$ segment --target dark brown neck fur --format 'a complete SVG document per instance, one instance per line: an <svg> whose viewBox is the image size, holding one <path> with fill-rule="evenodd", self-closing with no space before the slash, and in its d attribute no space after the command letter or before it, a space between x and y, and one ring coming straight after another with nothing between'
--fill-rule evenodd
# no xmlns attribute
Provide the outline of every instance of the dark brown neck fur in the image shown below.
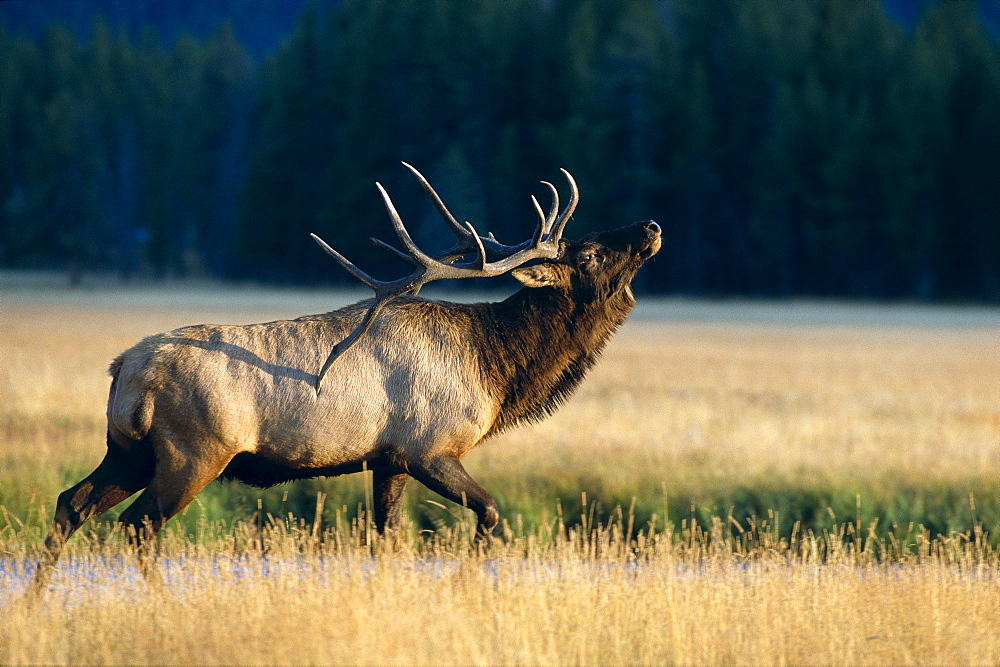
<svg viewBox="0 0 1000 667"><path fill-rule="evenodd" d="M552 288L525 288L500 303L478 305L473 312L481 325L485 344L481 348L481 360L486 382L499 406L499 413L488 435L507 429L519 423L537 421L552 413L575 389L597 359L612 334L626 319L635 302L628 289L585 303L577 302L569 295Z"/></svg>

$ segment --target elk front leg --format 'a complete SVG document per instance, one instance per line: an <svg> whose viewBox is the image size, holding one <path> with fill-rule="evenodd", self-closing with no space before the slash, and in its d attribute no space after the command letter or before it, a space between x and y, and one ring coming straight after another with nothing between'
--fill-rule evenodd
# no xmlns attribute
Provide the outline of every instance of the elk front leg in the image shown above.
<svg viewBox="0 0 1000 667"><path fill-rule="evenodd" d="M410 475L404 473L394 474L386 470L374 469L373 475L374 519L376 528L379 534L385 535L387 531L394 533L398 530L401 517L401 499Z"/></svg>
<svg viewBox="0 0 1000 667"><path fill-rule="evenodd" d="M463 505L476 513L478 520L476 537L477 541L487 538L499 521L499 514L495 501L467 472L456 457L444 456L410 465L409 471L412 476L433 491L452 501Z"/></svg>

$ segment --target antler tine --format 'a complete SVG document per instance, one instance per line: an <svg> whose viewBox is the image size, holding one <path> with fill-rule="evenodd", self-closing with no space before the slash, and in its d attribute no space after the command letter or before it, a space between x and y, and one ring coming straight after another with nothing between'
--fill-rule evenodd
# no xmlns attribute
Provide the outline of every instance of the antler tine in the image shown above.
<svg viewBox="0 0 1000 667"><path fill-rule="evenodd" d="M552 195L552 201L548 215L544 214L540 205L536 197L532 194L531 199L539 219L531 246L536 247L543 242L547 242L552 237L551 232L558 213L559 199L558 192L554 185L547 181L541 181L542 184L548 187Z"/></svg>
<svg viewBox="0 0 1000 667"><path fill-rule="evenodd" d="M559 197L558 192L554 185L547 181L542 181L540 182L550 189L552 196L552 201L548 215L545 219L545 234L549 234L558 213L559 203Z"/></svg>
<svg viewBox="0 0 1000 667"><path fill-rule="evenodd" d="M377 289L381 282L374 279L351 262L314 233L309 234L313 239L327 254L331 256L346 270L353 276L372 289Z"/></svg>
<svg viewBox="0 0 1000 667"><path fill-rule="evenodd" d="M370 329L375 317L387 302L399 294L385 292L376 297L359 324L352 332L333 347L318 374L315 386L315 394L319 395L323 379L333 363L363 335Z"/></svg>
<svg viewBox="0 0 1000 667"><path fill-rule="evenodd" d="M384 200L385 205L392 221L397 236L409 252L413 260L423 267L427 267L433 264L434 260L428 256L422 251L417 246L406 229L388 194L380 183L376 183L376 186L380 192Z"/></svg>
<svg viewBox="0 0 1000 667"><path fill-rule="evenodd" d="M422 174L416 168L405 162L401 163L412 172L432 200L439 213L459 240L466 240L468 232L457 220L448 209L440 197Z"/></svg>
<svg viewBox="0 0 1000 667"><path fill-rule="evenodd" d="M552 232L546 241L558 242L567 223L575 210L579 200L579 194L577 185L571 174L565 169L559 169L564 175L568 182L571 190L571 197L565 208L555 222Z"/></svg>
<svg viewBox="0 0 1000 667"><path fill-rule="evenodd" d="M399 250L393 246L375 237L369 237L369 241L375 246L385 251L400 260L413 266L421 266L411 256Z"/></svg>
<svg viewBox="0 0 1000 667"><path fill-rule="evenodd" d="M465 225L470 232L477 246L478 252L478 260L477 271L484 271L487 263L486 251L482 239L475 229L471 222L467 221L466 220Z"/></svg>
<svg viewBox="0 0 1000 667"><path fill-rule="evenodd" d="M544 235L548 233L548 222L536 197L532 194L531 199L539 219L532 241L532 246L537 246L543 239Z"/></svg>

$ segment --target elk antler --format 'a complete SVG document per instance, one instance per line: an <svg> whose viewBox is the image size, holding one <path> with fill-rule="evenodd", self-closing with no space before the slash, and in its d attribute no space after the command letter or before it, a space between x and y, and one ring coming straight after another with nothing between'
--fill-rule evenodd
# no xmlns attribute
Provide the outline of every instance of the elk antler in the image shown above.
<svg viewBox="0 0 1000 667"><path fill-rule="evenodd" d="M406 293L416 294L422 286L436 280L499 276L533 259L550 259L558 257L562 233L578 202L579 196L575 181L568 171L561 169L570 186L571 199L560 214L558 191L550 182L541 182L551 190L553 202L546 215L535 197L531 198L538 216L538 221L533 237L519 244L510 246L499 243L492 235L480 236L470 222L459 224L424 177L409 164L403 163L417 178L436 206L440 214L457 238L456 244L433 259L418 248L407 231L387 192L377 183L397 236L405 248L406 253L378 239L370 239L375 245L417 268L410 275L393 281L381 281L372 278L315 234L311 234L313 239L348 272L375 292L375 297L361 321L350 334L334 346L318 373L315 390L318 396L325 375L335 360L367 332L380 310L391 300ZM458 263L459 258L475 253L476 257L471 261ZM490 263L487 258L488 253L498 258Z"/></svg>

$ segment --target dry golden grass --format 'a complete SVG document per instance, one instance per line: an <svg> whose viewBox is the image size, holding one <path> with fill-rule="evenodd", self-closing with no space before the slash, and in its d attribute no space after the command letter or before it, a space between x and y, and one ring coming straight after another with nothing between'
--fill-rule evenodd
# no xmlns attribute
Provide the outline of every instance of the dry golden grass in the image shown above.
<svg viewBox="0 0 1000 667"><path fill-rule="evenodd" d="M1000 580L998 555L975 534L935 540L917 532L915 550L884 560L870 542L859 552L835 535L773 535L736 516L742 534L734 538L723 508L715 535L644 526L630 541L620 535L628 517L611 526L560 531L556 519L520 528L512 515L505 536L480 555L467 550L465 522L435 537L407 536L398 552L365 546L368 534L348 519L317 533L292 522L207 529L199 540L172 531L162 542L168 586L153 590L137 577L118 538L73 537L70 554L42 605L30 611L14 602L63 476L87 472L102 456L108 361L144 335L200 321L250 322L328 310L352 297L315 292L258 292L249 288L65 290L0 285L0 499L23 499L28 513L0 519L0 662L5 663L712 663L1000 663ZM551 420L501 436L468 456L468 468L487 487L530 498L533 484L555 479L574 493L599 490L620 498L653 493L696 495L703 489L767 483L833 487L993 483L1000 465L1000 313L977 309L843 307L818 304L704 304L646 300L573 399Z"/></svg>
<svg viewBox="0 0 1000 667"><path fill-rule="evenodd" d="M43 603L32 609L8 602L0 632L0 661L7 663L96 663L591 664L737 663L860 664L995 664L1000 658L1000 637L995 624L1000 612L1000 564L995 553L957 545L925 544L919 553L893 565L878 564L868 553L842 549L817 560L818 539L779 548L762 533L745 546L699 535L650 534L626 545L616 531L569 532L550 541L537 534L495 543L482 555L463 547L467 533L420 544L408 542L397 552L370 551L359 544L359 532L344 531L345 543L336 547L332 529L320 545L307 532L276 526L261 533L264 550L233 550L232 542L197 545L165 539L162 587L149 587L127 563L106 555L118 551L96 546L66 564ZM254 535L247 533L244 546L257 543Z"/></svg>

